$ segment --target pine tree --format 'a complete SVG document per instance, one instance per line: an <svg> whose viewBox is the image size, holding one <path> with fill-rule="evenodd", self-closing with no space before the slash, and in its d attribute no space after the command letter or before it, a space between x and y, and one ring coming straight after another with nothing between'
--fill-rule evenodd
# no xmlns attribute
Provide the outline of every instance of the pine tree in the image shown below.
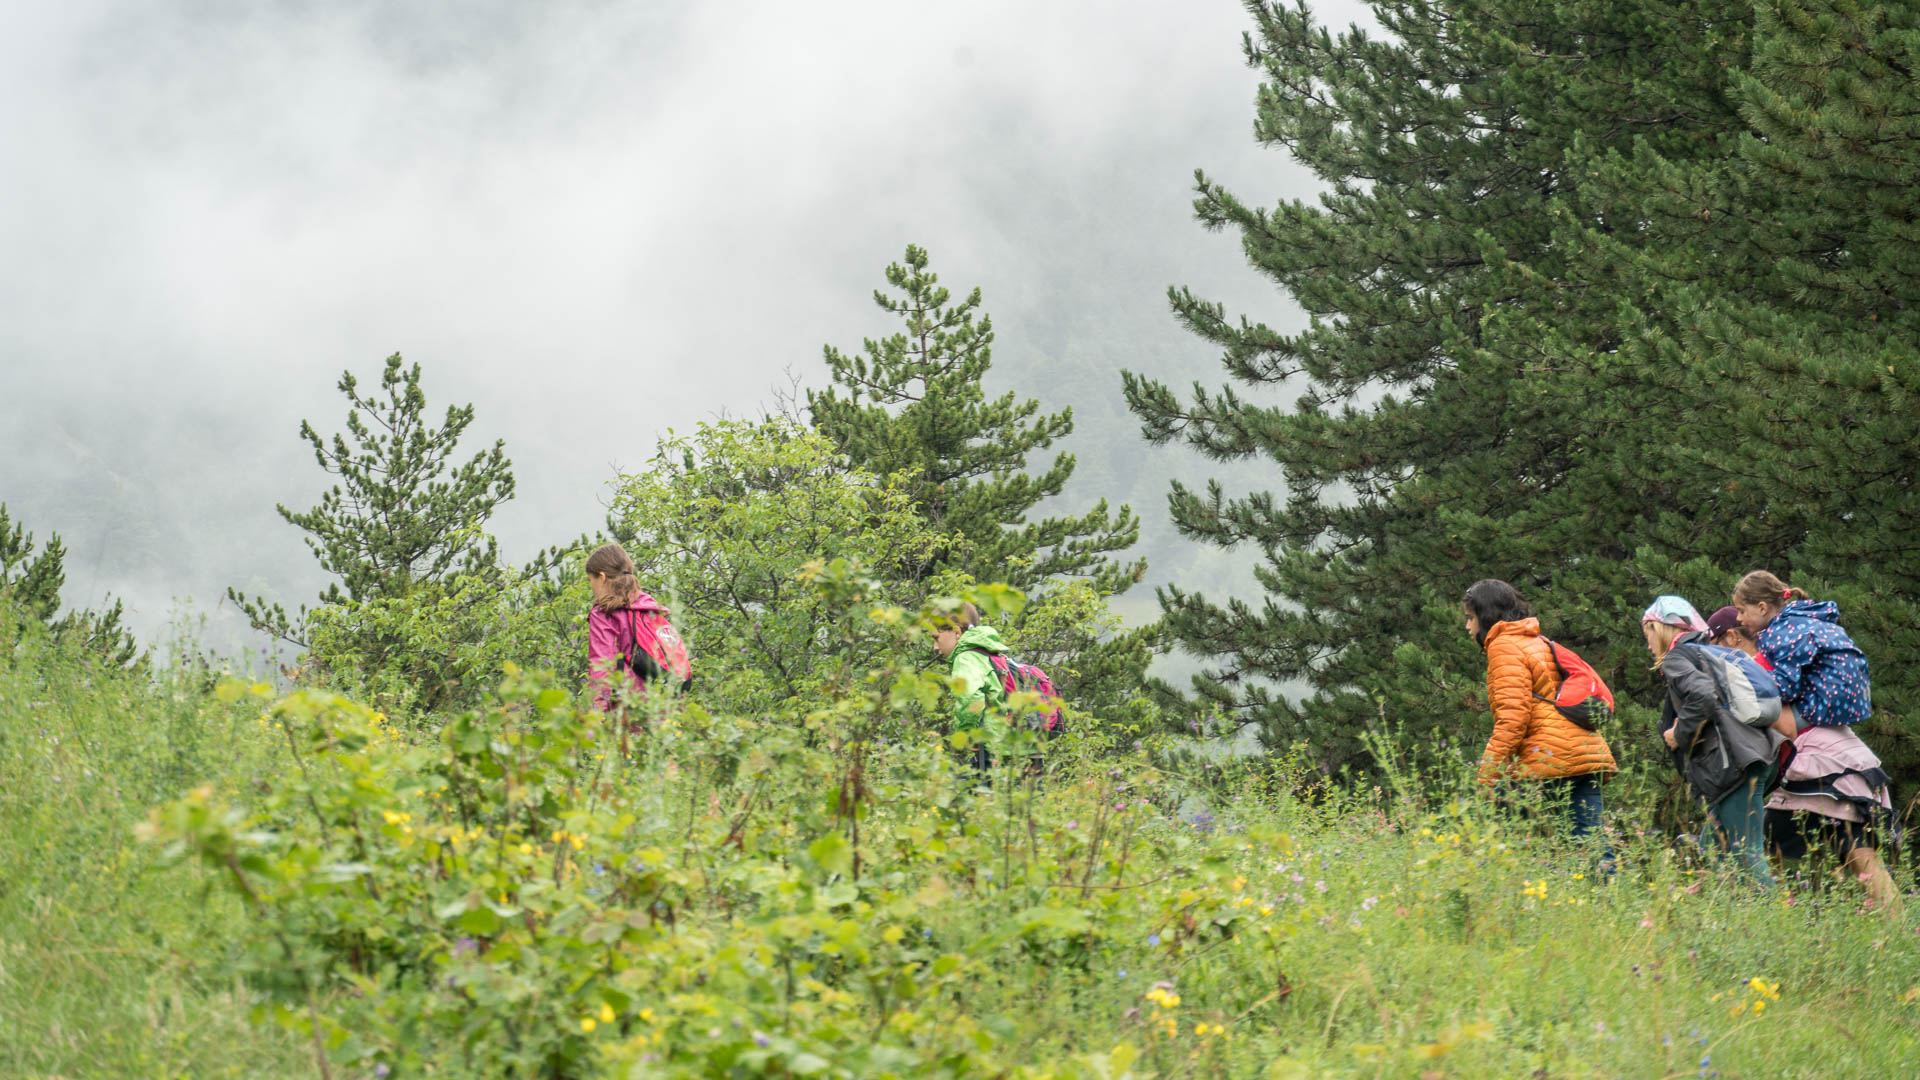
<svg viewBox="0 0 1920 1080"><path fill-rule="evenodd" d="M59 594L64 582L64 547L58 535L52 535L38 556L34 554L36 543L33 534L25 531L24 523L12 522L4 503L0 503L0 594L19 606L28 614L43 622L52 623L60 606Z"/></svg>
<svg viewBox="0 0 1920 1080"><path fill-rule="evenodd" d="M319 597L326 604L404 596L417 582L436 581L453 572L495 566L498 546L480 529L495 508L513 496L514 482L502 440L457 466L453 461L460 438L475 417L472 405L449 407L438 428L429 424L419 364L404 369L400 354L388 357L377 394L362 395L353 373L344 371L337 387L348 400L347 432L325 440L304 420L299 434L313 449L319 466L338 481L313 509L299 513L278 505L281 517L307 533L306 542L326 571L339 577ZM248 617L254 627L304 647L296 621L281 606L257 597L249 601L230 587L228 595Z"/></svg>
<svg viewBox="0 0 1920 1080"><path fill-rule="evenodd" d="M909 492L914 507L938 533L959 537L958 544L939 547L911 573L917 580L956 570L979 581L1009 583L1037 598L1014 624L1000 627L1031 662L1043 663L1073 705L1110 723L1126 724L1146 717L1145 674L1158 642L1158 625L1122 631L1105 604L1144 576L1145 561L1114 558L1138 541L1139 522L1128 505L1113 513L1103 498L1083 515L1032 519L1042 501L1060 496L1075 468L1074 456L1062 452L1038 475L1027 471L1029 457L1073 432L1072 409L1043 415L1040 402L1010 392L990 401L984 392L994 334L978 287L957 303L930 270L926 250L909 245L904 260L885 271L894 295L876 290L875 304L902 323L902 330L882 339L867 339L858 356L824 348L834 387L807 395L812 422L856 466L879 476L913 471Z"/></svg>
<svg viewBox="0 0 1920 1080"><path fill-rule="evenodd" d="M835 387L807 394L812 421L855 465L881 476L914 469L913 503L936 531L957 535L967 542L962 550L942 550L921 569L922 577L950 568L1029 590L1053 578L1087 577L1108 595L1125 591L1144 571L1144 561L1121 563L1110 557L1137 542L1139 526L1129 506L1111 514L1104 498L1083 516L1029 519L1041 501L1060 495L1075 468L1074 456L1061 452L1041 474L1027 473L1028 457L1073 432L1072 409L1042 415L1040 402L1009 392L989 402L984 389L994 335L978 287L957 304L928 267L928 252L910 244L902 264L889 264L885 278L897 295L875 290L875 304L904 324L901 331L880 340L867 339L860 354L851 357L830 345L823 350Z"/></svg>
<svg viewBox="0 0 1920 1080"><path fill-rule="evenodd" d="M11 521L5 504L0 502L0 600L16 605L25 617L43 624L57 640L77 641L85 650L121 666L132 664L138 656L138 646L131 633L121 625L125 606L118 599L106 611L76 610L60 617L60 592L65 582L64 546L58 534L50 535L45 546L35 555L35 537L22 524Z"/></svg>
<svg viewBox="0 0 1920 1080"><path fill-rule="evenodd" d="M1669 459L1718 480L1728 497L1750 505L1739 549L1710 552L1719 581L1756 566L1768 567L1819 596L1832 595L1873 665L1875 715L1863 731L1900 783L1920 777L1920 550L1913 539L1920 498L1920 185L1920 6L1847 0L1782 0L1756 9L1751 63L1729 74L1729 96L1745 122L1735 153L1703 161L1649 150L1594 159L1611 185L1640 197L1640 218L1674 242L1625 249L1613 237L1580 237L1596 268L1623 283L1623 319L1634 327L1623 351L1639 370L1667 373L1694 414L1712 421L1691 431ZM1731 526L1718 500L1685 522L1694 531L1725 533Z"/></svg>
<svg viewBox="0 0 1920 1080"><path fill-rule="evenodd" d="M1128 373L1124 389L1152 441L1182 440L1219 459L1268 458L1277 464L1286 493L1173 490L1173 520L1186 535L1214 545L1256 547L1264 602L1217 601L1170 587L1160 596L1172 636L1215 666L1193 681L1200 703L1230 724L1254 724L1269 745L1311 740L1331 766L1357 759L1359 733L1383 714L1418 725L1485 725L1480 653L1460 629L1459 595L1477 577L1505 577L1541 603L1549 627L1615 678L1644 689L1631 621L1647 590L1639 549L1683 563L1700 554L1672 517L1707 498L1751 499L1673 464L1660 452L1669 433L1692 422L1663 379L1623 373L1619 296L1583 272L1567 239L1598 231L1631 248L1667 239L1641 230L1631 205L1593 175L1592 156L1643 148L1679 160L1726 157L1743 128L1724 92L1728 70L1743 63L1751 10L1735 3L1620 0L1414 0L1373 5L1391 40L1321 29L1307 10L1253 2L1247 61L1265 73L1254 131L1263 144L1286 149L1330 186L1316 206L1296 200L1262 211L1200 174L1196 210L1207 227L1237 229L1250 262L1292 295L1312 319L1300 333L1282 333L1177 288L1169 295L1178 318L1221 350L1229 377L1256 390L1292 389L1300 395L1291 410L1196 384L1188 396ZM1298 681L1313 695L1291 702L1277 688Z"/></svg>

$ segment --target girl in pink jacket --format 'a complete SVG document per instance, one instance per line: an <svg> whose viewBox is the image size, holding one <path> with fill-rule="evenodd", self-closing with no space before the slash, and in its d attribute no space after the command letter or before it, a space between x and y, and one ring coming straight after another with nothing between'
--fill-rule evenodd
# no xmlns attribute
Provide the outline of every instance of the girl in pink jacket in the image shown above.
<svg viewBox="0 0 1920 1080"><path fill-rule="evenodd" d="M636 696L661 683L683 692L691 687L691 665L687 647L669 620L667 609L639 587L632 560L620 545L609 543L593 551L585 566L593 599L588 621L589 675L596 707L605 712L615 704L615 686L623 687L626 696Z"/></svg>

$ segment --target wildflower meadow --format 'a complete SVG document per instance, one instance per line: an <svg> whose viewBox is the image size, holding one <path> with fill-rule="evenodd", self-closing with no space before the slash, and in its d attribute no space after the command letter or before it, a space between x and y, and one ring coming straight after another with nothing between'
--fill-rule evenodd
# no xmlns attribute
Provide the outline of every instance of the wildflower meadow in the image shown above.
<svg viewBox="0 0 1920 1080"><path fill-rule="evenodd" d="M1905 1075L1920 1055L1920 937L1911 921L1862 912L1859 890L1801 877L1761 896L1627 812L1612 816L1611 862L1554 834L1543 818L1496 806L1464 769L1389 767L1378 783L1344 783L1292 760L1202 760L1151 738L1125 744L1083 723L1041 747L1017 724L988 730L1003 766L983 785L949 739L898 721L946 687L905 664L840 672L805 716L720 716L695 701L642 703L627 741L569 685L510 667L487 704L428 731L321 690L292 692L188 664L137 677L22 631L0 668L6 837L0 876L0 1072L23 1076L1030 1077L1773 1077ZM860 603L857 589L836 601L872 628L910 642L925 630L914 612ZM1024 763L1043 748L1048 769L1037 779Z"/></svg>

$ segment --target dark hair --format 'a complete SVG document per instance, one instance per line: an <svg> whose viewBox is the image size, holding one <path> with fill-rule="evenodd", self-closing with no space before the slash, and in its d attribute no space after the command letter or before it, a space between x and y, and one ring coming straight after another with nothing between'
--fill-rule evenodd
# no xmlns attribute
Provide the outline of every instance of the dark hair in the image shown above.
<svg viewBox="0 0 1920 1080"><path fill-rule="evenodd" d="M1482 579L1468 588L1464 597L1464 604L1478 621L1479 629L1476 639L1483 646L1488 631L1493 624L1502 621L1515 621L1531 617L1532 609L1513 586L1498 579Z"/></svg>

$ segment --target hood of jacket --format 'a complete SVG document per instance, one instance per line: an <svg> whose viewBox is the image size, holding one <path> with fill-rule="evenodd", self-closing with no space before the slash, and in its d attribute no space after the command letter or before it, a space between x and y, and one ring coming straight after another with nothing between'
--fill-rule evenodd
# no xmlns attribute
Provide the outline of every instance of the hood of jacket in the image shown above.
<svg viewBox="0 0 1920 1080"><path fill-rule="evenodd" d="M984 624L971 627L964 631L956 643L955 652L968 648L975 648L992 654L1004 654L1009 652L1009 648L1002 640L996 628Z"/></svg>
<svg viewBox="0 0 1920 1080"><path fill-rule="evenodd" d="M643 590L637 590L627 605L627 610L646 612L658 612L664 614L668 613L668 609L648 593Z"/></svg>
<svg viewBox="0 0 1920 1080"><path fill-rule="evenodd" d="M1540 637L1540 625L1537 618L1530 617L1522 620L1501 620L1486 630L1482 644L1484 650L1494 638L1509 635L1517 637Z"/></svg>
<svg viewBox="0 0 1920 1080"><path fill-rule="evenodd" d="M1689 631L1675 638L1672 645L1677 646L1683 644L1711 644L1711 634L1706 631Z"/></svg>
<svg viewBox="0 0 1920 1080"><path fill-rule="evenodd" d="M1839 623L1838 605L1831 601L1795 600L1785 605L1776 617L1799 617L1813 619L1830 623Z"/></svg>

